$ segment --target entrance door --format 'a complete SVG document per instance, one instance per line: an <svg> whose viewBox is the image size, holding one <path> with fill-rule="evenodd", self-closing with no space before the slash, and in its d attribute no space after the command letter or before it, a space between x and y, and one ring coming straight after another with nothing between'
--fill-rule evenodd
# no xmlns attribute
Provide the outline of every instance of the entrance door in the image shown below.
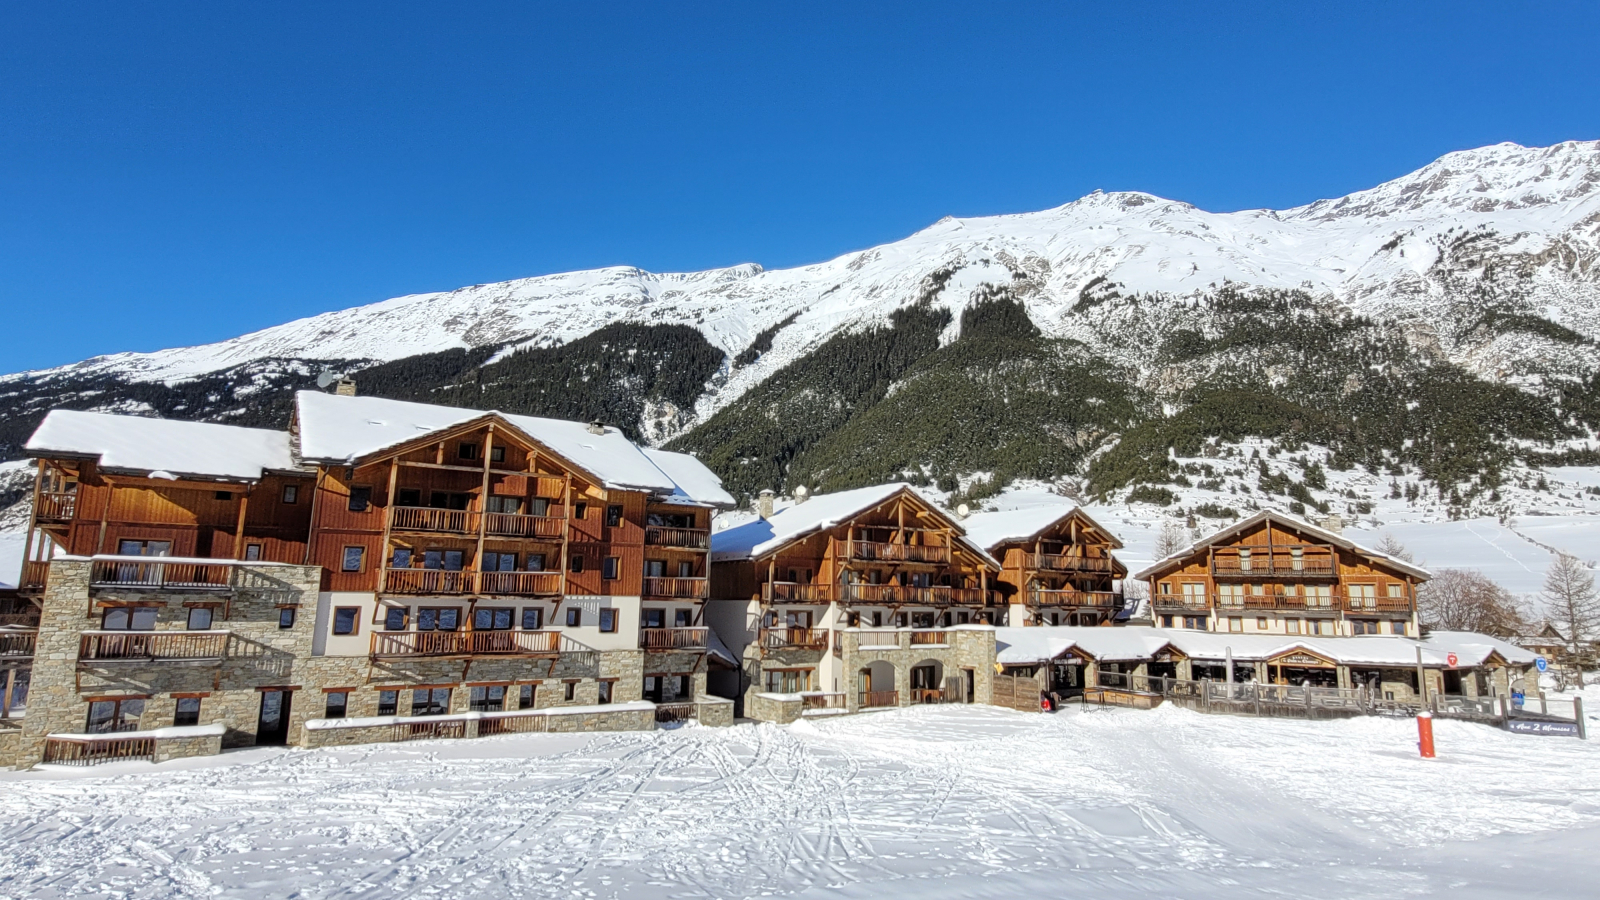
<svg viewBox="0 0 1600 900"><path fill-rule="evenodd" d="M292 692L286 691L262 691L256 745L284 745L287 741Z"/></svg>
<svg viewBox="0 0 1600 900"><path fill-rule="evenodd" d="M975 702L975 672L972 668L963 669L964 685L964 695L966 703L971 704Z"/></svg>

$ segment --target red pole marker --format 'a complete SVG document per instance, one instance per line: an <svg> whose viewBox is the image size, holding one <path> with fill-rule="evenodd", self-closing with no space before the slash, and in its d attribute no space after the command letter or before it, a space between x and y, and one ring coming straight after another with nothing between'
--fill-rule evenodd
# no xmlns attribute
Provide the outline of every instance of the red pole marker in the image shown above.
<svg viewBox="0 0 1600 900"><path fill-rule="evenodd" d="M1431 712L1423 711L1417 716L1417 722L1419 737L1419 747L1421 758L1435 758L1435 751Z"/></svg>

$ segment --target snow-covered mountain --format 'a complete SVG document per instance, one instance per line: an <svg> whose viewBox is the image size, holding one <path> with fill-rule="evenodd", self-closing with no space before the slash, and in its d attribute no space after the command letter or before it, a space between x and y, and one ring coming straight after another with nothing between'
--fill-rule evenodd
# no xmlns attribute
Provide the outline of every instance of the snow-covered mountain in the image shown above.
<svg viewBox="0 0 1600 900"><path fill-rule="evenodd" d="M688 274L659 274L626 267L567 273L409 296L311 317L211 345L142 353L114 354L26 376L111 375L124 380L173 382L264 358L389 360L456 347L565 343L611 322L691 323L731 357L744 349L758 332L798 313L759 364L742 369L704 401L713 409L838 328L883 318L913 297L928 273L949 266L961 270L940 298L958 307L981 282L1009 284L1020 274L1029 278L1028 311L1045 332L1091 340L1101 336L1071 309L1088 285L1115 282L1122 291L1190 296L1226 283L1304 290L1364 315L1410 321L1424 332L1435 329L1445 287L1436 269L1462 235L1488 234L1475 242L1476 277L1491 278L1508 268L1532 289L1531 312L1592 339L1600 335L1600 142L1569 142L1541 149L1505 144L1449 154L1422 169L1373 189L1284 211L1260 210L1216 213L1142 193L1100 193L1042 212L968 219L947 218L905 239L814 265L770 272L754 264ZM1530 347L1488 346L1461 350L1461 360L1486 373Z"/></svg>

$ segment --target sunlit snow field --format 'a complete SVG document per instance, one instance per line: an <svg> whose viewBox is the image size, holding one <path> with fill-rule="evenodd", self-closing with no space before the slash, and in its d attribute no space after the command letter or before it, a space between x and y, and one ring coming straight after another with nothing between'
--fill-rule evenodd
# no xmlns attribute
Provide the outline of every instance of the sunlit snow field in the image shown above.
<svg viewBox="0 0 1600 900"><path fill-rule="evenodd" d="M1211 897L1596 896L1600 870L1600 749L1593 742L1508 735L1483 726L1440 722L1438 760L1418 759L1412 720L1364 719L1315 723L1208 716L1182 711L1068 710L1053 716L978 707L931 707L812 722L596 735L540 735L315 751L258 749L169 764L123 763L90 770L0 774L0 897L220 897L744 897L787 892L812 897Z"/></svg>

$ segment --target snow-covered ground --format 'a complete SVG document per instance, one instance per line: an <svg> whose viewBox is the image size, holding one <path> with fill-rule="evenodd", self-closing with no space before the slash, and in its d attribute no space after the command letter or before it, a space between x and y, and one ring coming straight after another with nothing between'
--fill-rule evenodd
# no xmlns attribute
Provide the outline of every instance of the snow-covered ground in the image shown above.
<svg viewBox="0 0 1600 900"><path fill-rule="evenodd" d="M0 897L699 897L738 898L770 894L860 898L1103 897L1267 898L1594 896L1600 884L1600 745L1575 740L1516 736L1465 723L1438 723L1439 759L1417 759L1411 720L1363 719L1319 723L1206 716L1182 710L1069 710L1053 717L982 707L930 707L816 722L598 735L542 735L312 751L259 749L161 765L128 762L86 771L0 774Z"/></svg>

